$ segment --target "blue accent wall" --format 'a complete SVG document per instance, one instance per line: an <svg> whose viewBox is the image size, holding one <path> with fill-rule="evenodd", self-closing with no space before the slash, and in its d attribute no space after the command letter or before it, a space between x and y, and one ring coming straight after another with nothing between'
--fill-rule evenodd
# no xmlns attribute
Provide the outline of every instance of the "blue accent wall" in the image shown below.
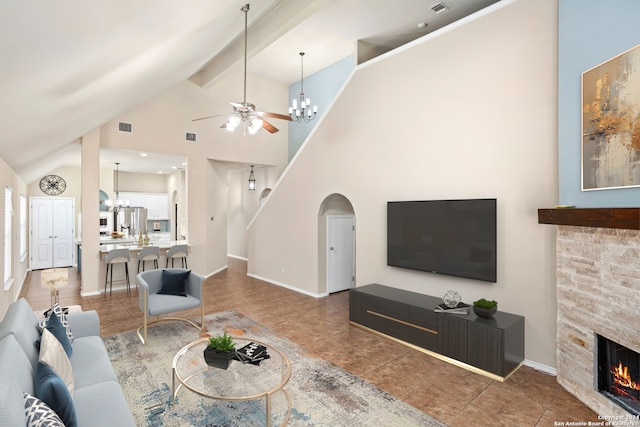
<svg viewBox="0 0 640 427"><path fill-rule="evenodd" d="M303 121L299 122L289 122L288 135L288 160L290 161L298 150L320 118L328 109L337 94L350 74L354 66L354 60L352 56L348 56L343 59L309 76L304 76L304 89L305 97L309 97L312 105L317 105L318 109L318 113L315 118L311 122L307 123ZM300 88L300 80L289 86L289 106L294 98L299 100Z"/></svg>
<svg viewBox="0 0 640 427"><path fill-rule="evenodd" d="M559 173L559 203L573 205L580 207L621 207L640 206L640 187L601 190L581 191L581 73L624 52L640 43L640 0L559 0L558 85L558 151Z"/></svg>

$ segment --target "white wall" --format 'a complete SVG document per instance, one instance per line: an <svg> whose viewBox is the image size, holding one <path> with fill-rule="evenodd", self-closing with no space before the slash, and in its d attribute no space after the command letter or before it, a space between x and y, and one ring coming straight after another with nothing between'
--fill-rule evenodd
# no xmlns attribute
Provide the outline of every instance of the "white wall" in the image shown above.
<svg viewBox="0 0 640 427"><path fill-rule="evenodd" d="M250 166L235 167L229 170L227 177L228 195L227 251L228 255L238 258L247 259L246 228L258 210L260 203L260 196L263 191L275 183L275 179L270 179L270 170L275 168L266 166L254 165L254 174L256 181L256 189L252 191L248 190L248 183L250 172Z"/></svg>
<svg viewBox="0 0 640 427"><path fill-rule="evenodd" d="M194 118L231 112L232 108L228 101L242 101L242 72L226 77L212 88L208 90L186 81L117 118L101 127L100 147L152 152L162 154L184 155L187 159L185 186L187 203L186 216L188 220L188 241L192 245L189 257L189 266L205 276L226 266L227 244L227 184L225 163L237 163L273 165L278 175L283 171L287 163L287 123L276 119L270 122L281 130L273 135L261 130L257 135L243 135L239 128L234 134L220 128L226 117L193 122ZM288 103L288 87L249 74L247 81L247 101L254 103L259 110L285 113ZM125 121L133 124L134 133L126 134L117 131L117 121ZM197 133L197 143L185 141L186 131Z"/></svg>
<svg viewBox="0 0 640 427"><path fill-rule="evenodd" d="M554 230L537 224L537 209L557 204L556 106L557 1L521 0L504 1L446 31L439 31L403 49L359 67L288 168L249 230L249 274L315 294L321 289L318 259L318 211L323 200L332 193L343 194L353 205L357 221L356 276L358 286L377 283L437 296L456 289L467 303L482 297L498 300L500 309L525 316L526 359L550 367L555 367L555 325ZM498 202L498 281L494 284L394 268L386 266L386 201L405 200L496 197Z"/></svg>
<svg viewBox="0 0 640 427"><path fill-rule="evenodd" d="M167 193L167 180L169 175L150 174L124 172L120 171L118 174L119 179L118 184L120 192L135 192L158 193Z"/></svg>
<svg viewBox="0 0 640 427"><path fill-rule="evenodd" d="M0 245L0 318L4 317L4 315L10 303L17 299L27 274L29 261L28 258L21 259L20 254L20 195L27 197L28 204L28 193L26 184L4 160L0 157L0 188L1 192L0 203L0 227L2 238L2 242ZM12 207L14 213L12 217L11 266L11 275L13 278L13 282L10 288L5 290L3 287L4 283L4 259L5 255L4 246L4 234L5 214L4 191L6 186L12 187ZM28 246L28 235L27 237L27 248Z"/></svg>

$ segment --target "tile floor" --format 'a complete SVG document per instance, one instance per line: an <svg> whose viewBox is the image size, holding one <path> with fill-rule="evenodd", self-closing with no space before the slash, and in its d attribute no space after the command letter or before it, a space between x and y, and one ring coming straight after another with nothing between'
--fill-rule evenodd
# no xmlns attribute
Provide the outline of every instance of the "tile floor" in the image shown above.
<svg viewBox="0 0 640 427"><path fill-rule="evenodd" d="M340 292L324 298L315 298L248 277L246 273L246 262L229 258L229 268L208 279L205 284L206 314L227 310L236 310L278 333L312 350L317 356L332 362L453 427L509 426L514 427L567 425L568 421L597 421L596 414L557 384L554 377L523 366L503 384L470 372L350 325L348 319L348 292ZM70 269L69 286L60 290L60 300L63 305L81 305L84 311L94 309L100 314L102 335L106 336L136 329L141 324L142 316L138 306L138 294L135 286L130 293L119 291L109 295L83 297L79 295L79 280L74 270ZM21 291L36 311L50 307L50 292L40 287L39 271L33 271ZM358 352L344 352L342 343L348 343L348 348L359 348ZM197 318L199 313L195 310L185 316Z"/></svg>

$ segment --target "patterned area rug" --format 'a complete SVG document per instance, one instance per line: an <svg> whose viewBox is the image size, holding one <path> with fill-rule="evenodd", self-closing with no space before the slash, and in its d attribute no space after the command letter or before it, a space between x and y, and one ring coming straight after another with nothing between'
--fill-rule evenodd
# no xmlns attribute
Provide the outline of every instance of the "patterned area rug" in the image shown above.
<svg viewBox="0 0 640 427"><path fill-rule="evenodd" d="M311 356L305 349L237 312L229 311L206 316L205 321L208 331L215 334L224 331L236 336L245 336L271 344L287 355L292 365L292 376L286 387L291 397L292 409L289 426L446 426L433 418L359 378L328 362ZM172 375L171 368L174 355L185 345L199 338L199 331L185 323L180 321L149 327L147 347L141 344L135 331L108 337L103 339L138 426L265 426L265 400L224 402L202 397L184 388L179 391L176 401L172 403L171 394ZM287 401L283 392L276 392L272 404L272 422L274 426L283 423L287 413Z"/></svg>

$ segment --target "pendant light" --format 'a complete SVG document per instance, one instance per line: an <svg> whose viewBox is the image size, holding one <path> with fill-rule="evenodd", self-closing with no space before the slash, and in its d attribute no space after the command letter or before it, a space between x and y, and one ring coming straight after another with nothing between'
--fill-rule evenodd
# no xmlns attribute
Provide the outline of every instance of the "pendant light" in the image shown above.
<svg viewBox="0 0 640 427"><path fill-rule="evenodd" d="M248 190L253 191L257 190L256 189L256 182L254 172L253 170L254 166L255 165L251 165L251 170L248 182Z"/></svg>
<svg viewBox="0 0 640 427"><path fill-rule="evenodd" d="M120 199L119 190L119 162L115 162L116 168L114 175L114 201L108 200L105 201L105 205L108 207L110 212L114 212L116 215L124 207L126 207L122 200Z"/></svg>

